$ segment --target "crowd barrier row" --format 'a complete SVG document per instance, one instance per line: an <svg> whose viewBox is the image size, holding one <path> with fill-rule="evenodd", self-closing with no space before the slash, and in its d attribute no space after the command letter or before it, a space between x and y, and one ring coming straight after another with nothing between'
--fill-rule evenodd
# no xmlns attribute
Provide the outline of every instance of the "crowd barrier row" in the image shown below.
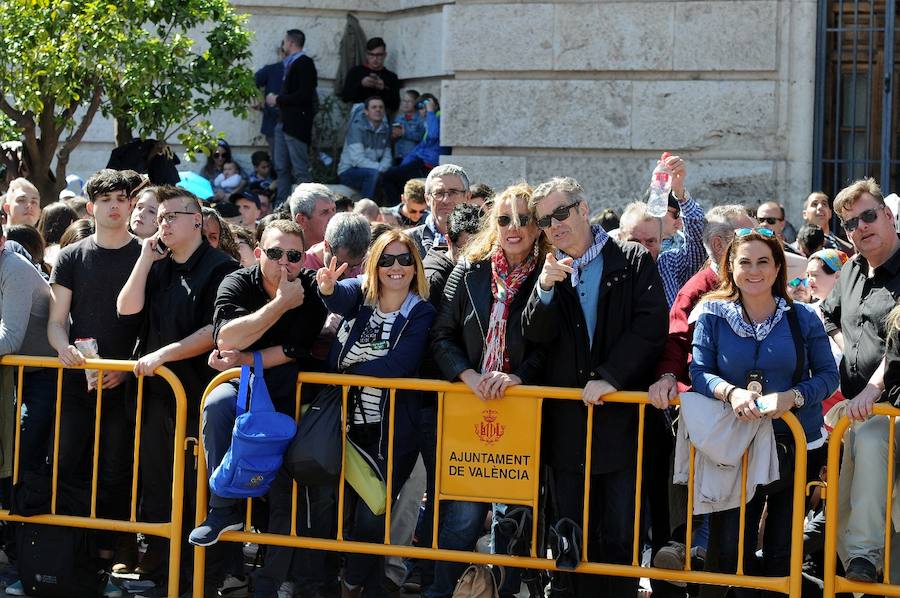
<svg viewBox="0 0 900 598"><path fill-rule="evenodd" d="M441 501L451 500L531 506L535 514L539 510L541 405L544 399L581 400L581 389L528 386L513 387L503 400L482 402L464 384L433 380L375 378L351 375L301 373L296 384L295 419L300 420L300 395L303 384L336 385L343 389L343 421L347 422L348 389L354 385L389 389L389 441L387 459L386 496L396 496L396 489L392 488L393 424L397 390L436 392L438 415L434 497L432 546L424 547L393 545L390 540L391 501L385 503L385 536L382 544L344 540L343 517L345 490L343 470L337 487L338 499L337 535L333 540L298 536L296 526L298 484L292 484L292 524L290 535L228 531L220 540L351 553L406 557L557 571L556 562L537 552L538 517L533 517L530 556L513 556L442 549L436 546ZM589 562L588 548L590 476L585 476L581 561L574 572L764 589L800 598L806 489L806 442L800 422L790 413L783 415L795 441L790 574L786 577L747 576L743 570L747 464L746 452L742 464L742 493L737 566L735 573L692 571L689 558L682 571L640 566L640 527L642 503L643 434L648 403L646 392L618 392L603 398L605 402L637 405L638 427L632 555L630 565ZM168 368L160 367L155 374L167 382L176 398L171 519L161 524L138 520L138 479L144 378L138 376L130 516L128 521L99 518L96 513L103 371L132 371L136 362L119 360L89 360L77 369L99 370L89 517L56 514L56 505L62 378L58 376L52 462L52 501L50 514L22 517L0 509L0 520L147 534L177 541L170 542L168 596L178 597L179 537L183 516L185 452L181 448L194 439L186 437L187 400L181 383ZM890 535L894 461L894 424L900 410L879 405L875 413L891 419L887 476L884 584L857 584L837 575L837 497L841 439L851 423L843 416L833 429L828 456L826 518L825 598L832 598L836 592L863 592L900 597L900 587L890 584ZM17 368L16 421L21 421L24 368L52 368L61 373L64 367L57 359L16 355L0 358L0 364ZM200 430L190 430L197 435L197 524L207 516L208 480ZM194 595L203 595L205 548L194 547ZM467 450L500 467L462 467L458 452ZM217 375L204 391L203 402L214 387L240 376L236 368ZM688 487L688 514L693 511L694 450L691 445ZM13 482L19 478L19 435L15 434ZM586 434L586 471L591 471L591 434ZM592 428L596 408L588 406L586 431ZM250 529L252 502L246 501L246 530ZM690 554L691 520L688 516L686 554Z"/></svg>
<svg viewBox="0 0 900 598"><path fill-rule="evenodd" d="M73 369L98 370L96 412L94 426L92 473L89 516L57 515L57 503L60 422L63 384L62 365L57 358L14 355L0 357L0 365L15 367L17 371L16 380L16 422L21 421L23 402L23 375L25 368L49 368L58 370L56 391L51 472L51 501L50 514L25 517L11 514L8 509L0 510L0 520L4 521L54 525L118 532L140 533L170 539L169 571L174 571L169 589L170 598L178 597L178 574L181 551L180 537L183 517L182 506L184 491L184 449L186 437L187 403L183 384L167 367L159 367L154 374L170 386L175 398L175 425L173 447L172 513L169 522L155 523L138 520L138 479L141 438L141 419L144 397L144 376L137 377L135 436L134 434L130 514L128 521L102 518L97 517L98 468L103 390L103 372L110 371L132 372L137 361L88 359L84 365ZM16 433L14 443L13 468L13 484L18 483L20 460L20 435Z"/></svg>

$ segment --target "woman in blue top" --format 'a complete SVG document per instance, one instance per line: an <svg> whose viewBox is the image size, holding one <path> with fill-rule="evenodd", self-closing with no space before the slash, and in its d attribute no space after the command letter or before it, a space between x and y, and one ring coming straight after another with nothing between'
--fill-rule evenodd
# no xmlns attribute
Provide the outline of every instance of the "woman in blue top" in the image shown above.
<svg viewBox="0 0 900 598"><path fill-rule="evenodd" d="M364 274L354 279L338 281L348 264L338 267L335 258L316 274L319 293L329 311L343 316L329 358L331 370L354 374L381 377L415 377L427 345L429 330L437 312L428 299L428 284L417 248L413 240L403 232L392 230L384 233L373 243L366 261ZM348 418L350 426L348 438L370 456L384 478L388 451L388 391L375 387L351 388L354 399ZM396 393L392 489L396 495L411 472L419 453L415 439L421 400L418 394L401 392ZM384 596L384 559L380 556L349 554L344 569L342 596L360 597L364 589L366 598ZM349 540L379 542L384 536L384 515L376 516L362 500L356 500L350 516Z"/></svg>
<svg viewBox="0 0 900 598"><path fill-rule="evenodd" d="M706 296L697 309L690 372L694 391L728 404L737 419L744 421L767 417L777 418L792 409L803 427L810 452L810 462L816 461L812 454L825 452L821 404L838 386L839 376L822 323L809 306L792 302L786 290L786 262L781 244L769 229L738 229L719 266L719 288ZM791 479L785 484L758 490L746 509L745 542L745 573L784 576L789 573L792 496ZM716 513L720 552L720 570L730 573L736 569L739 520L739 508ZM794 310L802 337L805 360L799 382L794 384L797 354L790 322ZM768 504L761 569L755 556L760 516ZM792 445L793 441L785 422L774 421L777 442ZM757 590L735 589L737 597L760 596Z"/></svg>

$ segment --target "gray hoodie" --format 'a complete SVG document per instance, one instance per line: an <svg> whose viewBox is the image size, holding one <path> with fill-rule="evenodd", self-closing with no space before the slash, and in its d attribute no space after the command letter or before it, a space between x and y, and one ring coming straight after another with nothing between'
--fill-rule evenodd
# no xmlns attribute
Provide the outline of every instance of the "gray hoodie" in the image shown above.
<svg viewBox="0 0 900 598"><path fill-rule="evenodd" d="M392 157L390 131L386 118L375 128L363 111L358 109L358 104L352 111L347 133L338 169L338 175L354 167L372 169L384 172L392 165Z"/></svg>

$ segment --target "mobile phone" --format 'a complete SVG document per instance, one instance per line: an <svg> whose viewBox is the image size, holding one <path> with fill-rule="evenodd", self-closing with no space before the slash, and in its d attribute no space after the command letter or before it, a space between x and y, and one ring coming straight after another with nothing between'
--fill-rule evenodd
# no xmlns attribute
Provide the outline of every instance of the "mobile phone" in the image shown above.
<svg viewBox="0 0 900 598"><path fill-rule="evenodd" d="M757 398L755 401L756 407L759 412L763 414L771 413L777 410L777 394L770 394Z"/></svg>
<svg viewBox="0 0 900 598"><path fill-rule="evenodd" d="M168 250L168 248L161 238L158 238L156 242L156 252L161 255L165 255Z"/></svg>

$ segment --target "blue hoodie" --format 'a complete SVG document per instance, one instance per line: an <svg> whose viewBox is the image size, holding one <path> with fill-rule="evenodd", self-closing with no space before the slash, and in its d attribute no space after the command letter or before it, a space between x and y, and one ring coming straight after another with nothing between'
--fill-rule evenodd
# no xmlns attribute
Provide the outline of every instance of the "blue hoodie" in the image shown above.
<svg viewBox="0 0 900 598"><path fill-rule="evenodd" d="M444 155L449 154L449 149L440 146L440 112L433 112L427 111L425 119L425 134L422 140L403 160L401 165L405 166L412 162L414 159L418 159L431 166L439 165L440 155Z"/></svg>
<svg viewBox="0 0 900 598"><path fill-rule="evenodd" d="M414 377L418 372L419 366L427 349L430 327L436 316L436 311L432 304L411 291L403 303L392 327L389 341L390 349L387 356L351 366L346 373L387 378ZM329 311L341 315L344 319L340 326L351 320L355 320L347 338L343 345L336 337L332 345L329 357L329 366L332 371L340 371L338 367L344 356L356 342L367 325L375 307L363 302L362 277L337 282L333 294L321 297ZM410 391L398 391L395 409L395 454L405 454L416 446L416 433L421 405L421 393ZM388 418L386 412L389 392L385 389L382 394L382 440L379 445L379 451L386 457Z"/></svg>

